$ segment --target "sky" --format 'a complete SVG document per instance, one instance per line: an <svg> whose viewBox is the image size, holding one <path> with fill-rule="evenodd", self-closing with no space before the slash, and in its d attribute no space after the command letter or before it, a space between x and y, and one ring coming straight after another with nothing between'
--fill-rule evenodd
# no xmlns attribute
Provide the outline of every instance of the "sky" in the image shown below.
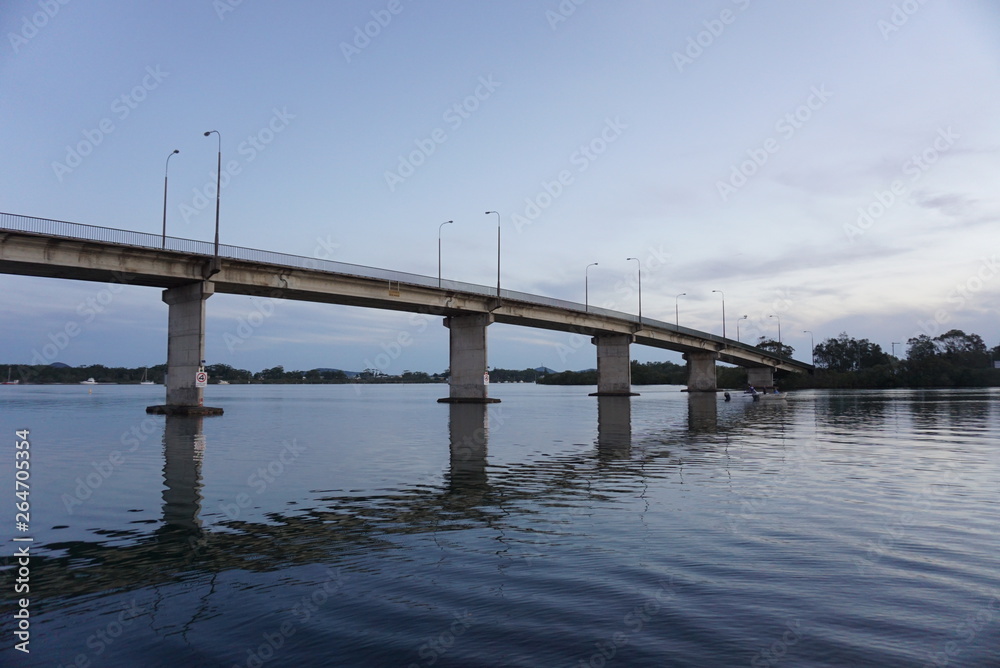
<svg viewBox="0 0 1000 668"><path fill-rule="evenodd" d="M502 287L516 290L636 313L640 267L643 315L718 334L735 339L780 338L808 362L810 346L845 331L904 356L907 338L958 328L1000 345L1000 194L996 188L1000 147L1000 6L984 0L703 1L508 0L501 2L183 0L153 3L6 0L0 7L0 212L160 234L167 174L167 234L212 240L217 152L222 150L221 243L437 276L439 233L444 278L495 286L498 217L500 212ZM447 332L439 320L386 311L216 294L208 302L206 361L252 370L270 367L442 371L448 366ZM155 288L0 275L0 362L152 366L166 359L167 308ZM596 366L595 347L579 336L494 323L488 330L491 367L582 369ZM633 359L681 362L677 353L633 345Z"/></svg>

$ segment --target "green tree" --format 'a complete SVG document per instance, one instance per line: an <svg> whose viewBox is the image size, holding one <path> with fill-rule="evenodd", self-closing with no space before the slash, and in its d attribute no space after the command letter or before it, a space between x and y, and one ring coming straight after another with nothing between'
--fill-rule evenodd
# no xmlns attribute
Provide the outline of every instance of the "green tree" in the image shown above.
<svg viewBox="0 0 1000 668"><path fill-rule="evenodd" d="M866 339L858 339L848 336L845 331L835 338L829 338L816 345L814 354L817 367L840 372L871 368L890 363L891 359L889 355L883 351L879 345Z"/></svg>
<svg viewBox="0 0 1000 668"><path fill-rule="evenodd" d="M773 339L769 339L761 335L754 347L785 357L791 358L794 352L794 348L785 344L779 342Z"/></svg>

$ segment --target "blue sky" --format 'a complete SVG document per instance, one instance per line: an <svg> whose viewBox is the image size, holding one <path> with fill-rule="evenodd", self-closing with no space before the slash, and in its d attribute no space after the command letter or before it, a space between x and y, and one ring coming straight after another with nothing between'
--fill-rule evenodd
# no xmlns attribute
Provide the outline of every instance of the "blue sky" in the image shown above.
<svg viewBox="0 0 1000 668"><path fill-rule="evenodd" d="M179 148L169 164L168 234L210 241L214 231L214 184L218 130L223 143L222 242L435 276L440 222L445 278L490 285L496 281L496 218L483 212L501 212L503 287L582 302L588 263L590 302L633 313L637 306L635 256L642 262L643 315L694 327L721 334L723 290L730 338L739 316L742 340L778 334L808 360L810 329L817 343L842 331L883 345L959 327L997 346L1000 287L997 174L1000 139L1000 8L988 1L688 2L512 1L485 3L395 1L337 2L186 1L136 4L13 0L0 6L0 151L0 211L157 233L161 228L165 158ZM269 366L438 371L447 367L447 331L439 322L373 310L215 295L208 303L207 360L255 370ZM156 289L0 276L0 361L28 363L40 352L46 361L136 366L164 362L167 311ZM594 367L594 346L564 334L494 324L489 330L491 366ZM680 361L674 353L633 347L635 359ZM82 333L63 346L53 342L70 322Z"/></svg>

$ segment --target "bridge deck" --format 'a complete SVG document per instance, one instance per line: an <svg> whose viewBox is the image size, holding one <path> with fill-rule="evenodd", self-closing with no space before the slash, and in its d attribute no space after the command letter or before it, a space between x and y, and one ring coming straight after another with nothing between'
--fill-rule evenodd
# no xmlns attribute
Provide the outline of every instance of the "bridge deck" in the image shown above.
<svg viewBox="0 0 1000 668"><path fill-rule="evenodd" d="M674 324L635 315L517 291L501 290L499 298L495 287L445 280L421 275L220 244L220 271L211 278L217 292L350 305L444 316L490 312L497 322L591 335L628 333L635 335L635 343L682 352L718 352L721 361L748 367L760 366L793 371L812 371L811 365L770 353L740 342ZM212 243L123 230L0 213L0 273L128 284L167 288L202 280L215 255Z"/></svg>

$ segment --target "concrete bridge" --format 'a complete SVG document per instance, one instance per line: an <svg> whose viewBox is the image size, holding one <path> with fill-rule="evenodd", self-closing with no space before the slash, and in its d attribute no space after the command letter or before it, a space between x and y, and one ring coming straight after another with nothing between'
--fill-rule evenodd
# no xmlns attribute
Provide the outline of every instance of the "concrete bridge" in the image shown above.
<svg viewBox="0 0 1000 668"><path fill-rule="evenodd" d="M562 300L477 285L400 272L225 245L219 246L217 257L211 243L145 233L0 213L0 273L137 285L163 288L162 300L168 304L168 370L165 413L199 413L203 402L203 389L195 386L195 376L204 357L206 302L215 292L358 306L441 316L450 333L450 396L439 401L454 403L492 403L484 377L488 365L487 327L496 322L590 335L597 350L598 396L631 396L630 345L635 343L684 353L688 368L688 391L716 392L715 362L720 361L747 367L752 385L772 386L774 370L809 372L813 366L725 338L661 321Z"/></svg>

